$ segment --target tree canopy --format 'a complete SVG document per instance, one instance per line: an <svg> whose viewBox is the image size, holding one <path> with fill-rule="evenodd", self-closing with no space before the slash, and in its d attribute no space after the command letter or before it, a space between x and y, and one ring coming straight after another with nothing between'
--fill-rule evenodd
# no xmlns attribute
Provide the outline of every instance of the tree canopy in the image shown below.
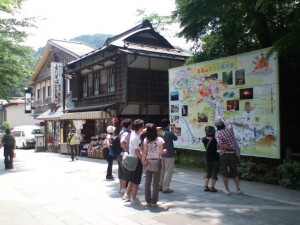
<svg viewBox="0 0 300 225"><path fill-rule="evenodd" d="M26 31L25 33L24 28L34 26L33 22L34 22L33 18L24 18L19 20L14 16L17 11L21 9L21 5L24 0L0 0L0 71L0 98L9 99L14 95L18 95L21 90L27 85L28 79L32 70L33 60L33 49L29 47L22 45L25 40L27 36Z"/></svg>
<svg viewBox="0 0 300 225"><path fill-rule="evenodd" d="M300 152L299 148L300 142L298 137L300 133L298 128L295 124L295 118L297 118L300 112L297 99L300 94L300 90L299 86L300 80L300 4L299 0L176 0L176 8L172 15L180 24L182 29L178 35L196 43L193 49L195 54L191 59L189 63L200 62L247 52L268 47L272 47L270 53L275 50L278 54L279 62L279 77L280 111L281 135L281 144L286 147L290 147L295 151Z"/></svg>
<svg viewBox="0 0 300 225"><path fill-rule="evenodd" d="M282 56L289 56L300 51L300 47L298 43L300 42L300 10L299 1L289 0L176 0L176 8L173 15L181 25L182 29L179 36L195 42L194 50L196 54L195 61L199 61L223 57L246 52L267 47L271 47Z"/></svg>

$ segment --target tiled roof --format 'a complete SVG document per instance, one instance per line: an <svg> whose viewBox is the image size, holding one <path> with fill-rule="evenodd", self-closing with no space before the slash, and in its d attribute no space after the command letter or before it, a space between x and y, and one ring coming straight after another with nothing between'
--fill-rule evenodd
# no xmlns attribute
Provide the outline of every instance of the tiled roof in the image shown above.
<svg viewBox="0 0 300 225"><path fill-rule="evenodd" d="M191 54L186 53L182 51L176 49L162 36L153 29L152 24L148 21L144 21L143 23L132 28L120 34L110 38L108 38L104 46L100 48L90 52L89 53L78 58L68 63L68 65L72 64L82 59L93 55L106 50L107 49L112 46L116 47L120 50L128 50L128 53L132 53L132 50L141 50L150 54L154 53L155 54L159 53L171 56L186 58L191 57ZM143 41L147 40L150 43L138 43L142 40Z"/></svg>
<svg viewBox="0 0 300 225"><path fill-rule="evenodd" d="M21 97L19 98L15 98L10 100L9 102L5 100L3 101L3 105L7 106L11 105L20 104L25 104L25 97Z"/></svg>
<svg viewBox="0 0 300 225"><path fill-rule="evenodd" d="M49 55L52 47L53 46L67 53L75 58L85 55L90 52L94 50L94 48L87 46L86 45L79 42L70 41L62 40L49 39L40 58L37 63L35 67L32 75L29 80L28 84L31 85L34 81L38 75L42 68L48 55Z"/></svg>
<svg viewBox="0 0 300 225"><path fill-rule="evenodd" d="M72 55L73 55L77 58L78 57L88 53L94 50L94 48L88 46L83 44L80 42L69 41L61 40L50 39L47 44L50 44L67 52Z"/></svg>

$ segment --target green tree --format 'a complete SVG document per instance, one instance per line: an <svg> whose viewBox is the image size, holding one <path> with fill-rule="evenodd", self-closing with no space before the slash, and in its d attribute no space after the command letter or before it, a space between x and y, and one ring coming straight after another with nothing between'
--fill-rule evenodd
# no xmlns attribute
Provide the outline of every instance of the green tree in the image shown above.
<svg viewBox="0 0 300 225"><path fill-rule="evenodd" d="M162 16L157 13L152 13L148 14L145 9L137 9L136 12L136 16L140 18L137 22L137 24L141 24L143 21L148 20L150 21L153 27L156 31L160 33L162 32L164 33L163 37L171 37L169 38L175 37L179 34L173 31L178 29L178 25L176 21L176 18L171 15L166 16ZM175 48L188 52L187 49L182 49L181 47L175 46L174 45Z"/></svg>
<svg viewBox="0 0 300 225"><path fill-rule="evenodd" d="M272 51L277 51L281 56L288 57L300 51L300 47L298 43L300 42L300 10L299 1L289 0L193 0L176 0L176 10L172 13L182 27L179 36L195 42L194 50L196 54L196 58L194 61L228 56L267 47L273 47Z"/></svg>
<svg viewBox="0 0 300 225"><path fill-rule="evenodd" d="M10 126L8 122L6 121L4 121L2 125L2 132L4 133L7 128L10 128Z"/></svg>
<svg viewBox="0 0 300 225"><path fill-rule="evenodd" d="M300 96L300 90L299 86L300 80L300 2L293 0L176 0L176 9L172 14L180 24L182 29L178 35L196 43L193 49L195 54L189 62L192 63L204 61L237 54L268 47L272 47L271 51L277 51L279 56L279 82L281 125L281 147L291 147L295 151L300 152L299 146L300 142L299 136L300 132L297 125L295 125L295 120L300 113L297 97Z"/></svg>
<svg viewBox="0 0 300 225"><path fill-rule="evenodd" d="M84 35L78 36L69 40L74 41L80 42L88 46L95 48L99 48L103 47L103 46L108 38L112 37L115 35L107 34L96 34L92 35Z"/></svg>
<svg viewBox="0 0 300 225"><path fill-rule="evenodd" d="M27 84L29 76L31 73L33 65L33 49L29 47L22 45L24 42L27 36L26 32L24 31L26 27L33 27L34 18L24 18L19 20L14 16L17 11L21 9L21 5L24 0L0 0L0 72L0 98L9 99L14 95L19 95L22 90Z"/></svg>
<svg viewBox="0 0 300 225"><path fill-rule="evenodd" d="M167 31L167 32L170 31L171 28L170 27L176 22L175 17L171 16L172 15L166 16L162 16L157 13L153 13L147 14L146 10L144 9L137 9L136 12L136 16L140 18L138 22L137 20L137 24L138 24L142 23L146 19L150 21L154 29L158 32ZM174 33L173 35L175 35Z"/></svg>

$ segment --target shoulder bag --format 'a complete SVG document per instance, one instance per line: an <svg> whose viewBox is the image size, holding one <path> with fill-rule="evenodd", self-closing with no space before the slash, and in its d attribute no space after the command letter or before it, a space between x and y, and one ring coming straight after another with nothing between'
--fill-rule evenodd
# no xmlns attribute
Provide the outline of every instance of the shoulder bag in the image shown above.
<svg viewBox="0 0 300 225"><path fill-rule="evenodd" d="M137 166L138 161L139 159L135 157L131 156L128 155L128 153L124 153L123 157L122 158L122 165L127 169L130 171L135 171Z"/></svg>
<svg viewBox="0 0 300 225"><path fill-rule="evenodd" d="M145 169L147 170L145 171L157 172L159 171L160 165L160 158L156 159L147 159L146 165Z"/></svg>
<svg viewBox="0 0 300 225"><path fill-rule="evenodd" d="M147 159L145 169L146 171L157 172L159 171L160 167L161 160L160 157L156 159L148 159L148 146L147 148Z"/></svg>

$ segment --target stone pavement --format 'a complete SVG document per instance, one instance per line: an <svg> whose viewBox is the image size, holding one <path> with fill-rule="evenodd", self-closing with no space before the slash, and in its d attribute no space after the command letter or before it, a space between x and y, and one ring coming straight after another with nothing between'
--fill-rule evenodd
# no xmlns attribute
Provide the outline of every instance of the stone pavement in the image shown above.
<svg viewBox="0 0 300 225"><path fill-rule="evenodd" d="M222 187L221 178L217 183L218 193L203 192L203 178L204 174L176 168L171 186L175 191L169 194L160 193L159 199L160 207L145 207L143 184L143 179L138 196L142 203L134 205L121 200L118 181L106 181L105 174L107 165L105 160L94 159L82 157L77 161L72 162L69 155L61 155L57 153L45 152L36 153L32 150L16 150L17 154L13 170L5 170L3 162L3 149L0 149L0 225L85 225L138 224L155 225L164 224L181 225L186 224L193 225L204 224L263 225L274 224L291 225L300 224L300 192L273 185L256 182L241 181L241 187L244 192L243 196L234 193L233 180L230 180L232 195L226 195L221 191ZM116 177L117 166L115 160L113 173Z"/></svg>

